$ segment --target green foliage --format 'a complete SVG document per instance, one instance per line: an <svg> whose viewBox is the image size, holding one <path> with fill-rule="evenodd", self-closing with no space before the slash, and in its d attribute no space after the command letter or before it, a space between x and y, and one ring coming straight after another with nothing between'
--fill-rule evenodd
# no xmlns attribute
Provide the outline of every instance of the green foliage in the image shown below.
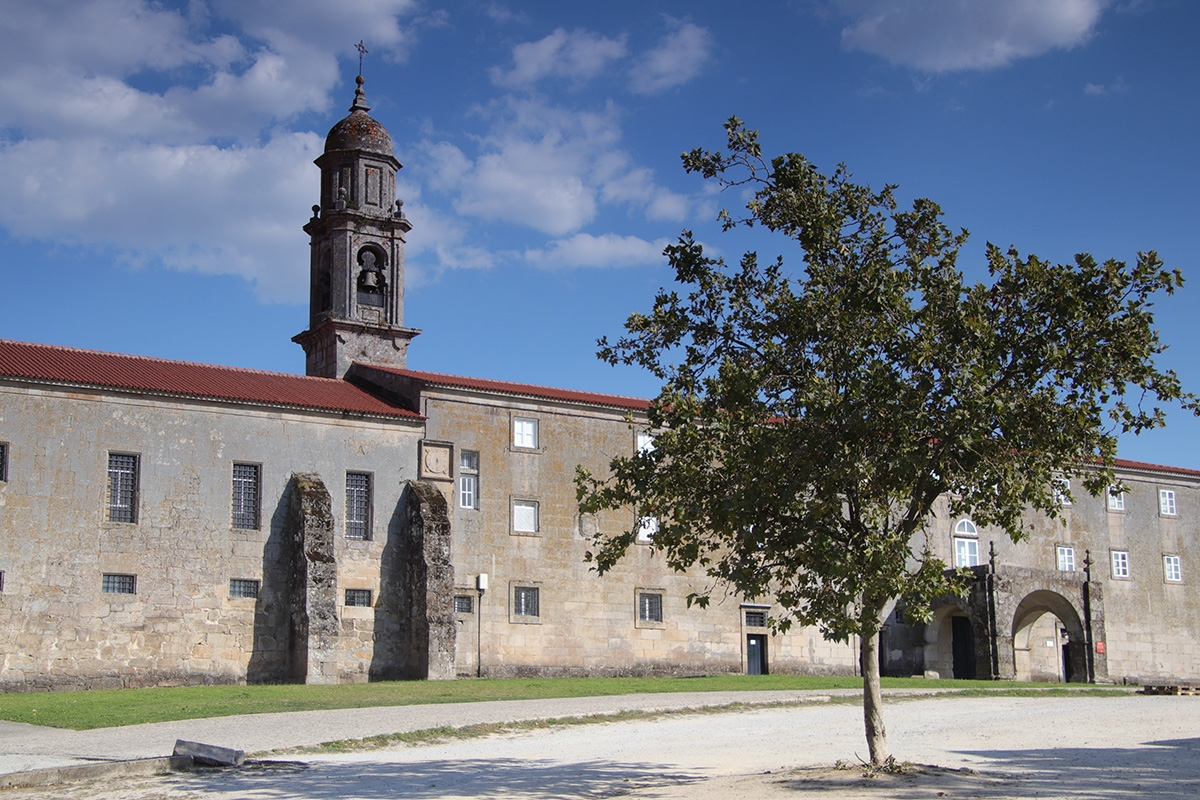
<svg viewBox="0 0 1200 800"><path fill-rule="evenodd" d="M619 342L599 341L602 360L643 366L664 383L648 414L656 437L653 451L612 459L609 476L595 476L580 468L577 479L581 508L587 512L626 507L659 520L654 545L675 570L700 565L712 579L746 597L774 597L785 611L778 628L798 620L837 640L875 634L889 599L905 597L909 615L920 615L934 596L961 589L962 577L945 571L924 537L935 499L948 494L952 511L1021 538L1028 510L1058 516L1055 482L1069 476L1094 495L1112 484L1118 434L1162 426L1161 402L1178 402L1195 412L1198 402L1153 361L1164 348L1153 325L1153 296L1172 293L1183 281L1152 252L1140 253L1134 266L1081 254L1065 265L988 245L989 283L967 284L956 263L968 233L949 230L936 203L923 199L900 211L891 185L877 191L853 182L843 165L827 177L797 153L764 160L756 135L735 118L727 122L728 152L691 151L682 157L686 170L752 194L743 217L721 212L724 227L761 226L798 244L802 268L745 254L736 266L708 256L689 231L665 251L675 272L675 287L659 291L650 314L632 314ZM600 573L613 568L634 538L632 531L599 536L592 554Z"/></svg>

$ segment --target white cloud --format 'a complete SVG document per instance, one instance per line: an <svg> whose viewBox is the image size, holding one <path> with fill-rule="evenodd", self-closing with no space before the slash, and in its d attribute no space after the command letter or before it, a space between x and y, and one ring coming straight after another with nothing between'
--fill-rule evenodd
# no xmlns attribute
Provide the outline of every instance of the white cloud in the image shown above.
<svg viewBox="0 0 1200 800"><path fill-rule="evenodd" d="M539 41L520 44L513 48L513 67L508 72L496 67L491 70L492 81L498 85L513 88L530 86L546 77L565 78L580 81L596 77L611 61L625 57L627 53L624 36L618 39L610 39L588 31L578 30L569 32L560 28Z"/></svg>
<svg viewBox="0 0 1200 800"><path fill-rule="evenodd" d="M630 88L637 94L652 94L683 84L697 76L708 59L713 45L713 39L708 30L691 23L673 22L674 30L667 34L657 46L639 57L630 72Z"/></svg>
<svg viewBox="0 0 1200 800"><path fill-rule="evenodd" d="M984 2L964 2L960 0L911 0L902 4L883 0L835 0L836 9L853 19L842 31L842 47L881 56L894 63L932 73L1001 67L1021 58L1036 56L1057 48L1069 49L1087 41L1109 0L988 0Z"/></svg>
<svg viewBox="0 0 1200 800"><path fill-rule="evenodd" d="M308 249L298 229L307 217L315 180L310 161L320 152L321 140L315 133L287 133L284 126L299 113L327 111L338 76L338 56L354 53L350 44L369 30L374 57L402 60L413 41L398 20L416 9L415 0L360 0L335 4L320 0L290 0L285 6L264 0L216 0L192 3L183 11L148 0L0 0L0 186L0 224L17 238L61 241L109 250L127 262L238 275L252 281L262 299L303 301Z"/></svg>
<svg viewBox="0 0 1200 800"><path fill-rule="evenodd" d="M658 264L663 262L662 254L669 241L663 238L652 242L633 236L621 236L614 234L595 236L580 232L568 239L561 239L550 243L548 248L540 250L526 249L524 257L530 264L545 269L597 267L626 267Z"/></svg>
<svg viewBox="0 0 1200 800"><path fill-rule="evenodd" d="M628 153L620 147L621 132L617 110L611 105L598 112L576 112L554 107L537 100L509 98L485 110L492 130L480 140L480 153L473 158L448 142L428 142L422 148L429 171L427 181L430 188L450 194L457 212L490 221L515 223L553 236L565 236L593 222L602 204L620 204L658 220L682 221L690 205L688 199L655 184L651 171L634 166Z"/></svg>

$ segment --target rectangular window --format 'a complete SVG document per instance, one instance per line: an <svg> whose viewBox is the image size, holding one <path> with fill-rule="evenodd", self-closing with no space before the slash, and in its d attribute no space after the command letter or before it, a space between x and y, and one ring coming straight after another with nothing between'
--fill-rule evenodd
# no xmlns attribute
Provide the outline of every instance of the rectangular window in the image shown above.
<svg viewBox="0 0 1200 800"><path fill-rule="evenodd" d="M102 592L116 594L135 594L136 590L136 576L128 574L102 574Z"/></svg>
<svg viewBox="0 0 1200 800"><path fill-rule="evenodd" d="M108 521L115 522L135 523L137 519L139 473L139 459L138 455L110 453L108 463Z"/></svg>
<svg viewBox="0 0 1200 800"><path fill-rule="evenodd" d="M0 482L6 482L8 479L8 444L4 442L0 442Z"/></svg>
<svg viewBox="0 0 1200 800"><path fill-rule="evenodd" d="M1110 487L1107 494L1107 502L1109 511L1125 511L1125 500L1124 493L1115 490L1114 488Z"/></svg>
<svg viewBox="0 0 1200 800"><path fill-rule="evenodd" d="M229 598L257 598L259 594L260 583L258 580L246 579L230 579L229 586Z"/></svg>
<svg viewBox="0 0 1200 800"><path fill-rule="evenodd" d="M479 453L475 451L469 451L463 450L460 454L459 481L459 504L462 509L478 509L479 469Z"/></svg>
<svg viewBox="0 0 1200 800"><path fill-rule="evenodd" d="M1111 555L1112 569L1112 577L1119 579L1126 579L1130 577L1128 551L1112 551Z"/></svg>
<svg viewBox="0 0 1200 800"><path fill-rule="evenodd" d="M346 535L347 539L364 540L370 539L371 495L371 478L370 474L347 472L346 477Z"/></svg>
<svg viewBox="0 0 1200 800"><path fill-rule="evenodd" d="M1160 489L1159 496L1160 514L1164 516L1176 516L1176 500L1174 490Z"/></svg>
<svg viewBox="0 0 1200 800"><path fill-rule="evenodd" d="M372 604L372 591L369 589L345 589L345 601L344 605L348 607L370 607Z"/></svg>
<svg viewBox="0 0 1200 800"><path fill-rule="evenodd" d="M260 466L255 464L234 463L232 481L232 524L234 528L245 529L258 529L260 516Z"/></svg>
<svg viewBox="0 0 1200 800"><path fill-rule="evenodd" d="M653 435L647 431L639 431L636 436L636 449L637 453L646 453L654 450L654 444Z"/></svg>
<svg viewBox="0 0 1200 800"><path fill-rule="evenodd" d="M978 539L958 538L954 538L955 558L955 567L974 567L979 565Z"/></svg>
<svg viewBox="0 0 1200 800"><path fill-rule="evenodd" d="M639 593L638 600L638 613L640 621L661 623L663 621L662 604L662 595L657 593Z"/></svg>
<svg viewBox="0 0 1200 800"><path fill-rule="evenodd" d="M537 419L515 417L513 421L513 446L517 448L534 449L538 447L538 423Z"/></svg>
<svg viewBox="0 0 1200 800"><path fill-rule="evenodd" d="M0 569L0 593L3 593L4 589L5 579L5 571Z"/></svg>
<svg viewBox="0 0 1200 800"><path fill-rule="evenodd" d="M539 602L539 589L535 587L514 587L513 594L513 612L515 616L530 617L540 617Z"/></svg>
<svg viewBox="0 0 1200 800"><path fill-rule="evenodd" d="M1059 546L1056 548L1057 560L1057 567L1059 571L1064 571L1071 572L1075 571L1075 552L1073 546Z"/></svg>
<svg viewBox="0 0 1200 800"><path fill-rule="evenodd" d="M1163 559L1164 565L1164 577L1167 582L1182 582L1181 561L1180 556L1174 555L1164 555Z"/></svg>
<svg viewBox="0 0 1200 800"><path fill-rule="evenodd" d="M456 595L454 598L454 609L455 613L473 613L473 597L469 595Z"/></svg>
<svg viewBox="0 0 1200 800"><path fill-rule="evenodd" d="M767 623L767 612L764 610L745 610L745 623L747 627L766 627Z"/></svg>
<svg viewBox="0 0 1200 800"><path fill-rule="evenodd" d="M643 544L652 542L659 529L659 521L657 517L651 516L641 518L637 521L636 532L636 541Z"/></svg>
<svg viewBox="0 0 1200 800"><path fill-rule="evenodd" d="M1059 506L1069 506L1073 503L1070 498L1070 479L1060 478L1053 480L1055 501Z"/></svg>
<svg viewBox="0 0 1200 800"><path fill-rule="evenodd" d="M534 501L514 500L512 506L512 519L513 531L524 533L536 533L538 529L538 503Z"/></svg>

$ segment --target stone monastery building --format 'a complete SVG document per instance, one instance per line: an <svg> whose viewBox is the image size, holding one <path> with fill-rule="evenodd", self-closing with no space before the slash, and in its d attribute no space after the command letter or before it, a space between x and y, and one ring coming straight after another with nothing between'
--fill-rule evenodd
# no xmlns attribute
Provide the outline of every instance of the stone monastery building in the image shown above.
<svg viewBox="0 0 1200 800"><path fill-rule="evenodd" d="M717 597L708 609L687 608L685 597L708 584L702 573L672 573L653 549L649 524L620 567L598 578L583 560L592 533L634 526L633 512L580 516L572 480L577 463L603 472L611 455L646 446L645 400L407 370L405 353L418 331L404 326L404 245L411 228L395 195L396 160L388 132L369 115L360 79L351 113L331 129L320 157L320 196L304 229L312 241L309 329L294 337L307 354L305 377L0 340L0 690L289 680L322 683L465 676L766 673L852 674L858 670L857 642L831 643L809 628L774 636L766 626L772 607L753 598ZM1020 546L940 507L931 528L941 558L977 573L970 597L946 599L929 625L910 625L895 611L883 633L884 674L1151 682L1200 680L1200 471L1120 461L1126 494L1076 500L1063 525L1046 521Z"/></svg>

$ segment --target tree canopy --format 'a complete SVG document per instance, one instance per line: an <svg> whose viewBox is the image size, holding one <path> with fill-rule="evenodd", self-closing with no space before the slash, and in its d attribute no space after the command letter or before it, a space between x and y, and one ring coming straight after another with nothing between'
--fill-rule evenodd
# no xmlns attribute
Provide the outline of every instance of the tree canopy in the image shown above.
<svg viewBox="0 0 1200 800"><path fill-rule="evenodd" d="M720 212L724 228L760 226L795 242L802 266L746 253L735 266L710 256L687 230L666 250L676 285L660 290L649 314L631 314L619 341L600 340L599 356L608 362L640 365L661 380L663 389L647 411L655 448L612 460L607 476L580 469L577 482L583 511L633 506L638 517L658 520L653 545L677 571L698 567L746 598L773 597L781 610L772 623L814 625L835 641L861 636L868 742L876 765L888 756L879 704L877 641L885 610L898 597L919 615L933 597L961 589L960 580L934 555L924 535L935 500L948 494L952 510L1021 538L1030 510L1056 517L1062 500L1057 481L1077 475L1086 491L1098 495L1113 483L1118 435L1163 425L1162 403L1177 402L1194 411L1198 401L1154 361L1165 347L1153 325L1153 299L1182 286L1182 276L1148 251L1131 264L1081 254L1065 265L987 245L988 282L968 283L956 263L968 232L949 230L936 203L921 198L902 211L889 184L878 191L854 182L844 165L825 175L798 153L765 160L756 134L735 118L726 123L727 152L695 150L683 155L684 169L748 194L745 213ZM633 530L599 534L591 555L602 574L616 564L636 536Z"/></svg>

